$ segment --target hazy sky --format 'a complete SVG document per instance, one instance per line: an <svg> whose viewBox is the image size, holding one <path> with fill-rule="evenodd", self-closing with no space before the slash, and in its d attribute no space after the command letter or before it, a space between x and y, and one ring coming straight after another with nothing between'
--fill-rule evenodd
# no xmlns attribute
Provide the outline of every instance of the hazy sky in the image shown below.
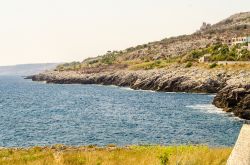
<svg viewBox="0 0 250 165"><path fill-rule="evenodd" d="M250 0L0 0L0 65L5 65L27 63L60 62L82 60L87 57L100 55L109 50L120 50L132 46L162 39L171 36L191 33L198 29L203 21L214 23L231 15L239 12L250 11Z"/></svg>

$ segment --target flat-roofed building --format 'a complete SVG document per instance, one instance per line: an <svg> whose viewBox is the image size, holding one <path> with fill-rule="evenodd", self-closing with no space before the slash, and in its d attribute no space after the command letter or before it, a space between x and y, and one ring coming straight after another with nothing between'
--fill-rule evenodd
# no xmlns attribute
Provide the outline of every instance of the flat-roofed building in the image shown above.
<svg viewBox="0 0 250 165"><path fill-rule="evenodd" d="M235 37L233 38L232 39L232 45L241 44L249 42L248 41L248 37Z"/></svg>
<svg viewBox="0 0 250 165"><path fill-rule="evenodd" d="M230 38L225 38L227 39L223 39L223 44L227 44L225 45L231 46L232 44L232 39Z"/></svg>

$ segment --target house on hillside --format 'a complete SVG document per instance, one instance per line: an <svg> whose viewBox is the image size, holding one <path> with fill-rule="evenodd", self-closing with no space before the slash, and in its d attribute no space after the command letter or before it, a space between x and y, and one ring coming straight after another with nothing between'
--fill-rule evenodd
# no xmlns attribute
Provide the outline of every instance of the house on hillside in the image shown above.
<svg viewBox="0 0 250 165"><path fill-rule="evenodd" d="M209 62L211 54L205 54L205 55L200 58L199 57L199 62L202 63Z"/></svg>
<svg viewBox="0 0 250 165"><path fill-rule="evenodd" d="M222 43L227 45L230 46L232 45L232 39L230 38L226 38L222 40L223 42Z"/></svg>
<svg viewBox="0 0 250 165"><path fill-rule="evenodd" d="M224 38L222 39L223 43L223 44L227 44L229 46L240 44L248 43L248 50L250 50L249 46L250 42L250 36L247 36L243 37L238 37L228 38Z"/></svg>
<svg viewBox="0 0 250 165"><path fill-rule="evenodd" d="M248 41L248 37L235 37L233 38L232 39L232 45L241 44L249 42Z"/></svg>

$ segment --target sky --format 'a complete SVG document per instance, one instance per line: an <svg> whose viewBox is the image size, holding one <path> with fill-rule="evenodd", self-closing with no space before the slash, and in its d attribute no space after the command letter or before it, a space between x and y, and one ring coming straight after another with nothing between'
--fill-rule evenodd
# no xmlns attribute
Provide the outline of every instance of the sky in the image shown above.
<svg viewBox="0 0 250 165"><path fill-rule="evenodd" d="M86 58L101 55L110 50L122 50L127 48L133 46L163 39L163 38L185 34L190 34L196 31L200 27L203 22L215 23L236 13L250 11L250 0L0 0L0 65L9 65L31 63L41 63L60 62L81 61Z"/></svg>

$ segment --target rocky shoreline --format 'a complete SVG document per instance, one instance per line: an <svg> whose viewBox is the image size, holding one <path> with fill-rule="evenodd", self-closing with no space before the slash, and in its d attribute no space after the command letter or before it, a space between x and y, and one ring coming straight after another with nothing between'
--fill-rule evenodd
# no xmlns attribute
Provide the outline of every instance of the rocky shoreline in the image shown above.
<svg viewBox="0 0 250 165"><path fill-rule="evenodd" d="M204 93L218 93L214 99L213 104L227 112L232 112L237 116L244 119L250 119L250 84L250 72L243 70L232 71L223 69L208 69L195 67L189 68L185 68L176 66L168 69L144 70L135 71L127 70L119 70L111 72L90 73L90 74L72 71L49 71L28 77L34 81L46 81L47 83L66 84L94 84L113 85L125 87L129 87L136 90L140 89L145 90L151 90L167 92L181 92Z"/></svg>
<svg viewBox="0 0 250 165"><path fill-rule="evenodd" d="M237 116L241 118L250 120L250 86L248 85L240 85L236 86L228 86L219 91L215 97L213 101L213 104L219 108L223 108L224 111L228 112L232 112Z"/></svg>

